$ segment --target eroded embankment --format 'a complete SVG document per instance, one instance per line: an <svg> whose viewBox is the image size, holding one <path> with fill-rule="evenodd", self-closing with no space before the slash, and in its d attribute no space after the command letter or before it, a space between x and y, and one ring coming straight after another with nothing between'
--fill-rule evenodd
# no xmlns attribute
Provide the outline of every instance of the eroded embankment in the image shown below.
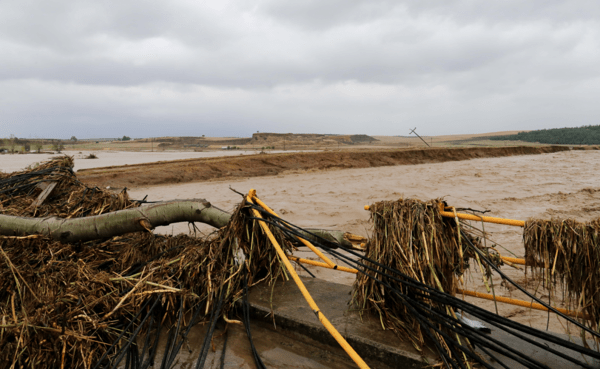
<svg viewBox="0 0 600 369"><path fill-rule="evenodd" d="M567 151L570 147L560 146L543 146L538 147L464 148L439 148L403 150L352 151L263 154L245 156L193 159L88 169L78 170L78 178L85 183L90 185L118 187L147 186L164 184L203 181L236 177L252 177L274 175L289 171L360 168L401 165L410 165L428 163L465 160L479 158L540 154Z"/></svg>

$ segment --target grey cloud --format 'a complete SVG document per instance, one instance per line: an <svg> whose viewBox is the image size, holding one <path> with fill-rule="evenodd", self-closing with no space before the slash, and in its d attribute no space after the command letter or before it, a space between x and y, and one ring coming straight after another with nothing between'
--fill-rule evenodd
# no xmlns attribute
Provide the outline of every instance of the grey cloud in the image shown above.
<svg viewBox="0 0 600 369"><path fill-rule="evenodd" d="M73 53L92 53L98 45L93 40L99 36L105 35L109 37L122 40L137 41L155 37L163 37L174 38L198 47L210 48L234 36L219 17L219 13L202 6L179 1L168 2L160 1L55 1L51 2L27 1L9 1L0 2L0 34L3 38L20 43L68 54Z"/></svg>
<svg viewBox="0 0 600 369"><path fill-rule="evenodd" d="M369 1L361 0L330 0L324 1L310 0L295 2L282 2L274 0L269 0L261 3L259 10L270 16L275 21L288 23L308 30L321 31L325 29L339 27L346 25L357 25L379 21L380 19L388 16L396 9L403 9L404 5L400 2L384 0L373 0Z"/></svg>
<svg viewBox="0 0 600 369"><path fill-rule="evenodd" d="M449 118L468 129L486 130L553 125L578 117L572 124L591 124L597 116L590 97L598 94L600 74L600 4L588 1L473 2L464 0L403 2L376 0L282 2L270 0L253 3L242 1L220 2L161 1L65 1L45 2L4 0L0 6L0 138L28 122L46 122L75 129L109 126L116 130L146 122L159 131L166 121L183 131L205 124L222 132L276 129L285 124L305 132L338 129L364 134L367 128L384 134L397 124L420 122L434 128Z"/></svg>
<svg viewBox="0 0 600 369"><path fill-rule="evenodd" d="M540 21L557 24L590 20L595 22L600 14L600 5L597 1L589 0L570 1L558 0L542 0L520 1L516 0L498 1L490 1L451 0L447 1L425 0L416 2L405 2L407 9L416 16L433 15L444 18L451 18L461 22L483 22L494 25L501 23L523 23Z"/></svg>
<svg viewBox="0 0 600 369"><path fill-rule="evenodd" d="M45 47L29 41L29 58L17 59L13 65L4 65L4 75L18 75L30 73L36 78L61 79L65 69L73 72L67 79L82 83L141 84L156 81L167 81L225 85L264 86L315 79L337 81L350 79L383 83L406 83L433 75L481 68L489 63L506 60L534 47L554 62L568 55L577 44L579 35L564 36L565 40L552 39L570 26L555 28L539 25L527 28L516 23L497 29L478 23L458 24L450 20L439 22L435 19L425 20L382 14L373 27L348 26L314 34L286 28L276 22L272 26L250 28L247 35L237 29L226 32L207 16L192 19L203 12L177 7L166 9L163 3L122 7L117 3L84 12L71 9L65 19L52 20L46 27L54 30L37 41ZM169 61L169 48L153 50L157 55L164 55L166 60L149 56L145 65L137 65L132 57L115 60L119 52L109 47L133 47L153 37L163 37L187 50L187 55ZM285 10L303 19L319 18L319 9L324 19L337 19L329 16L339 8L347 9L341 14L352 13L360 14L365 2L354 1L343 8L339 2L300 3L306 12L297 11L298 4ZM77 45L81 47L80 53L67 53L61 45ZM387 8L392 6L382 1L367 5ZM84 27L76 19L96 19ZM228 17L240 19L245 13L234 13ZM104 34L108 42L104 43L97 37ZM28 35L18 28L18 35ZM57 47L48 49L54 43L60 43ZM92 30L79 30L80 26Z"/></svg>

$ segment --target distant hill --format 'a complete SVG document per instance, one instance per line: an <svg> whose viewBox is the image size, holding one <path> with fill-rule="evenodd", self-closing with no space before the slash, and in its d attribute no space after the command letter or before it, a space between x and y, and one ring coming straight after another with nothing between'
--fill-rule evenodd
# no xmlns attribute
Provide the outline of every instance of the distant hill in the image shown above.
<svg viewBox="0 0 600 369"><path fill-rule="evenodd" d="M294 148L305 148L310 146L327 147L333 147L343 145L357 145L368 144L379 140L365 134L351 135L309 134L295 134L289 133L285 134L275 133L254 133L251 138L221 137L222 138L206 137L163 137L139 139L136 142L141 142L152 143L163 149L168 149L170 150L196 147L200 148L209 147L229 146L253 148L289 149Z"/></svg>
<svg viewBox="0 0 600 369"><path fill-rule="evenodd" d="M497 136L489 137L490 140L506 140L544 143L547 144L597 145L600 144L600 125L591 125L589 126L585 126L570 128L562 128L538 130L534 131L522 132L512 135Z"/></svg>
<svg viewBox="0 0 600 369"><path fill-rule="evenodd" d="M289 133L285 134L277 133L253 133L250 144L265 144L281 146L285 141L287 145L293 144L298 145L318 145L330 143L349 145L360 144L373 142L379 140L367 135L339 135L317 134L295 134Z"/></svg>

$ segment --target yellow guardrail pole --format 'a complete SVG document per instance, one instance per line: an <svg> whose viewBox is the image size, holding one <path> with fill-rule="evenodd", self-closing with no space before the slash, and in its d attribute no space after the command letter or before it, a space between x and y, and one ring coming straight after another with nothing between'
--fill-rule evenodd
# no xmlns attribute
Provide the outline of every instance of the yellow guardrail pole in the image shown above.
<svg viewBox="0 0 600 369"><path fill-rule="evenodd" d="M480 221L490 223L507 225L514 226L525 227L525 221L494 217L482 216L471 214L460 213L452 212L445 211L443 204L440 203L440 214L445 217L449 217L453 218L457 217L460 219L476 221Z"/></svg>
<svg viewBox="0 0 600 369"><path fill-rule="evenodd" d="M538 303L529 302L505 297L497 296L490 294L467 290L457 289L457 293L474 297L515 305L543 311L549 311L546 307ZM331 268L327 264L320 262L306 259L298 258L294 256L288 256L288 259L301 263L327 268ZM562 308L555 307L555 309L568 316L585 319L590 319L585 313L581 312L573 311ZM349 270L343 270L338 268L338 270L345 271L351 273L358 273L357 269L345 268ZM520 258L515 260L521 260Z"/></svg>
<svg viewBox="0 0 600 369"><path fill-rule="evenodd" d="M524 227L526 221L501 218L493 217L481 216L470 214L449 212L445 211L442 204L440 206L440 214L445 217L454 218L456 217L460 219L477 221L481 221L491 223L508 225L515 226ZM516 258L501 256L503 260L513 264L526 265L525 259ZM370 206L365 204L364 209L366 210L370 210Z"/></svg>
<svg viewBox="0 0 600 369"><path fill-rule="evenodd" d="M502 218L475 215L471 214L459 213L445 211L443 204L440 204L440 215L445 217L476 221L514 226L525 227L525 221ZM489 294L466 290L458 289L457 292L461 294L511 304L535 309L545 311L549 311L546 307L540 304L498 296L494 296ZM573 311L561 308L554 308L567 316L585 319L591 319L585 313ZM525 259L501 256L501 259L512 264L527 265ZM370 210L370 206L365 204L364 209L366 210Z"/></svg>
<svg viewBox="0 0 600 369"><path fill-rule="evenodd" d="M526 221L501 218L484 216L480 216L471 214L460 213L456 213L456 217L460 219L477 221L481 221L491 223L508 225L515 226L524 227ZM439 205L442 207L440 210L440 214L445 217L455 218L454 212L448 212L443 209L443 205ZM365 205L364 207L365 211L370 209L370 205Z"/></svg>
<svg viewBox="0 0 600 369"><path fill-rule="evenodd" d="M328 258L310 242L298 236L296 237L312 251L317 255L326 263L333 269L338 269L341 268L334 263ZM251 198L259 205L264 208L267 212L276 217L280 218L278 214L277 214L269 207L263 202L255 195Z"/></svg>
<svg viewBox="0 0 600 369"><path fill-rule="evenodd" d="M478 221L483 221L483 222L499 224L514 226L524 227L526 221L493 217L473 215L474 214L457 213L456 216L460 219ZM441 211L440 210L440 214L445 217L449 217L454 218L455 216L453 212Z"/></svg>
<svg viewBox="0 0 600 369"><path fill-rule="evenodd" d="M337 268L335 268L325 263L307 259L299 258L295 256L294 256L289 255L288 258L290 260L301 263L330 269L333 269L346 272L355 274L359 273L357 269L349 268L341 266L337 266Z"/></svg>
<svg viewBox="0 0 600 369"><path fill-rule="evenodd" d="M265 222L259 220L259 224L275 248L277 253L300 290L309 305L321 323L346 352L355 363L361 368L370 368L364 361L347 342L329 321L319 309L316 303L293 268L284 251L283 251ZM256 196L256 191L251 189L246 199L250 203L254 203L252 198ZM251 209L257 218L262 218L260 212L255 209Z"/></svg>
<svg viewBox="0 0 600 369"><path fill-rule="evenodd" d="M549 309L542 305L538 303L530 302L499 296L495 296L495 297L491 294L483 293L467 290L457 289L457 293L469 296L505 303L518 306L530 308L543 311L548 311ZM555 307L556 310L568 316L585 319L590 319L587 314L581 312L573 311L562 308Z"/></svg>
<svg viewBox="0 0 600 369"><path fill-rule="evenodd" d="M523 265L527 265L525 259L515 258L511 257L501 256L501 259L504 261L514 264Z"/></svg>

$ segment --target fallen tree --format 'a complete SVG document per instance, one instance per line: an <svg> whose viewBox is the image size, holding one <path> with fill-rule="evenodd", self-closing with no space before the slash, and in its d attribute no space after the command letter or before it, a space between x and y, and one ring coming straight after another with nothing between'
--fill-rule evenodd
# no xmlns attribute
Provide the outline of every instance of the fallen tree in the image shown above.
<svg viewBox="0 0 600 369"><path fill-rule="evenodd" d="M150 230L156 227L179 222L201 222L220 229L226 226L231 218L230 214L215 207L203 199L177 200L143 205L141 201L130 200L126 191L115 194L97 187L91 188L80 182L73 171L73 158L65 156L53 159L34 168L4 176L0 172L0 235L12 236L44 235L61 242L74 242L108 238L134 232ZM316 229L310 229L311 234L302 232L306 239L312 241L318 236L330 242L330 246L340 245L346 247L363 243L367 239L346 232Z"/></svg>
<svg viewBox="0 0 600 369"><path fill-rule="evenodd" d="M207 201L203 199L192 199L190 200L176 200L158 203L106 213L100 215L67 219L53 216L40 218L0 215L0 235L9 236L25 236L38 234L50 237L55 240L63 242L74 242L108 238L134 232L145 231L150 231L154 228L180 222L200 222L218 228L225 227L231 218L231 214L214 207ZM347 247L352 247L352 242L360 244L365 239L347 232L316 229L309 229L309 233L304 232L304 237L310 241L318 237L324 238L331 243Z"/></svg>
<svg viewBox="0 0 600 369"><path fill-rule="evenodd" d="M115 193L96 187L89 187L80 182L73 171L72 157L60 157L18 173L0 174L0 334L0 367L79 368L110 367L133 357L144 358L144 367L161 360L169 368L194 324L216 322L220 315L236 319L235 301L241 300L249 288L259 283L270 283L285 276L274 248L249 211L249 204L242 201L232 215L201 199L171 201L150 204L130 199L126 191ZM307 231L289 224L290 234L278 228L271 230L287 255L291 255L297 242L291 235L292 229L308 239L316 237L313 232L334 242L349 244L345 238L361 239L343 232L318 230ZM150 232L154 227L178 222L199 222L218 228L207 237L188 235L156 235ZM161 331L174 338L164 347L159 339ZM135 344L146 336L144 347Z"/></svg>
<svg viewBox="0 0 600 369"><path fill-rule="evenodd" d="M193 222L201 222L220 228L229 222L230 214L211 207L210 203L203 200L185 200L158 203L92 216L67 219L56 217L35 218L0 215L0 235L20 236L36 234L41 234L63 242L69 242L86 241L96 239L104 239L128 233L150 230L156 227L184 221Z"/></svg>

